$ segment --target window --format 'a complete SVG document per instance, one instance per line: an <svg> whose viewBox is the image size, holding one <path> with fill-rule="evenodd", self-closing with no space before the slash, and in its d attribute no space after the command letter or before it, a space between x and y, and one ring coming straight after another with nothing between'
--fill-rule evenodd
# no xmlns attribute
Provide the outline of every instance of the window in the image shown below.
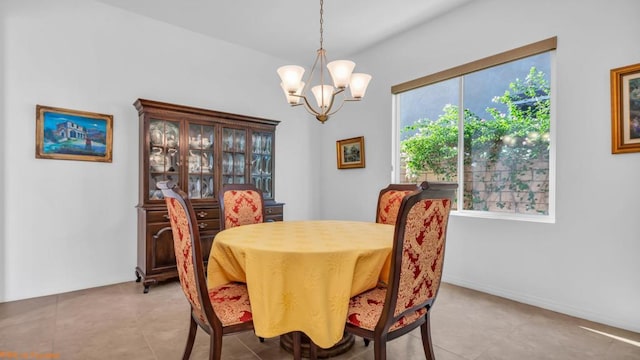
<svg viewBox="0 0 640 360"><path fill-rule="evenodd" d="M552 136L551 56L556 46L556 37L546 40L392 87L396 109L394 141L395 155L394 182L449 181L458 182L459 187L456 205L459 214L553 222L553 188L554 166Z"/></svg>

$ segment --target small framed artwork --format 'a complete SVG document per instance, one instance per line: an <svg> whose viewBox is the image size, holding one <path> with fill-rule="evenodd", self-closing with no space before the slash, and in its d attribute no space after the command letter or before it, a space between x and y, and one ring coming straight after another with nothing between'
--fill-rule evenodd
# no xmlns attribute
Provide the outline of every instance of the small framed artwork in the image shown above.
<svg viewBox="0 0 640 360"><path fill-rule="evenodd" d="M623 153L640 152L640 64L636 64L628 66L614 69L610 71L611 81L612 130L612 154Z"/></svg>
<svg viewBox="0 0 640 360"><path fill-rule="evenodd" d="M112 162L112 138L113 116L89 112L37 105L36 110L36 158L104 162Z"/></svg>
<svg viewBox="0 0 640 360"><path fill-rule="evenodd" d="M338 169L363 168L365 167L365 156L364 137L361 136L337 141L336 145L337 155L337 165Z"/></svg>

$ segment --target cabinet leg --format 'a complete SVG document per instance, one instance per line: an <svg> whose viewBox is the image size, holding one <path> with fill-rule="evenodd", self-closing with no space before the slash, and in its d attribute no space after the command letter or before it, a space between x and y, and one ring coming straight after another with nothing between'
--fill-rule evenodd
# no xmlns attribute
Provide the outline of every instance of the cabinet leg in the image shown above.
<svg viewBox="0 0 640 360"><path fill-rule="evenodd" d="M139 283L141 281L141 277L137 270L135 272L136 279L135 281Z"/></svg>
<svg viewBox="0 0 640 360"><path fill-rule="evenodd" d="M159 282L155 279L144 279L146 280L142 281L144 288L143 293L146 294L148 293L151 285L154 285L158 283Z"/></svg>

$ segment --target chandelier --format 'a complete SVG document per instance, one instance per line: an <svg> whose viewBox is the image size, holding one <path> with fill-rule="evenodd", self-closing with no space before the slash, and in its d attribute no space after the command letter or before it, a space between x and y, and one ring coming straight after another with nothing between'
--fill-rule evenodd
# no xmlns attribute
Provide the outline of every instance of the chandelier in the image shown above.
<svg viewBox="0 0 640 360"><path fill-rule="evenodd" d="M355 62L348 60L338 60L327 63L326 52L323 46L323 0L320 0L320 47L317 51L317 55L306 82L302 80L305 70L302 66L288 65L278 68L277 72L281 79L281 86L285 94L288 103L292 106L304 105L305 109L323 123L328 120L329 116L340 110L346 101L360 101L364 96L372 76L364 73L353 73ZM317 106L313 106L306 95L313 80L317 67L319 74L319 85L311 86L311 92L315 98ZM337 108L333 109L336 102L336 96L342 93L349 87L351 98L342 94L340 104ZM333 86L325 83L325 65L333 82Z"/></svg>

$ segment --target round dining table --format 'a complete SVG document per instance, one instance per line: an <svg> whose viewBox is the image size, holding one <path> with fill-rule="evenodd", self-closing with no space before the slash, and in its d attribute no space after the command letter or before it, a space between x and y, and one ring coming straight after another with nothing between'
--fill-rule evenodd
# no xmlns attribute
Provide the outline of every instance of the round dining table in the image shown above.
<svg viewBox="0 0 640 360"><path fill-rule="evenodd" d="M207 282L209 288L230 282L245 282L248 288L256 336L267 338L298 331L302 332L321 348L329 348L342 341L350 297L375 287L380 281L387 282L395 226L368 222L323 220L319 221L296 221L270 222L229 228L218 233L214 239L207 267Z"/></svg>

